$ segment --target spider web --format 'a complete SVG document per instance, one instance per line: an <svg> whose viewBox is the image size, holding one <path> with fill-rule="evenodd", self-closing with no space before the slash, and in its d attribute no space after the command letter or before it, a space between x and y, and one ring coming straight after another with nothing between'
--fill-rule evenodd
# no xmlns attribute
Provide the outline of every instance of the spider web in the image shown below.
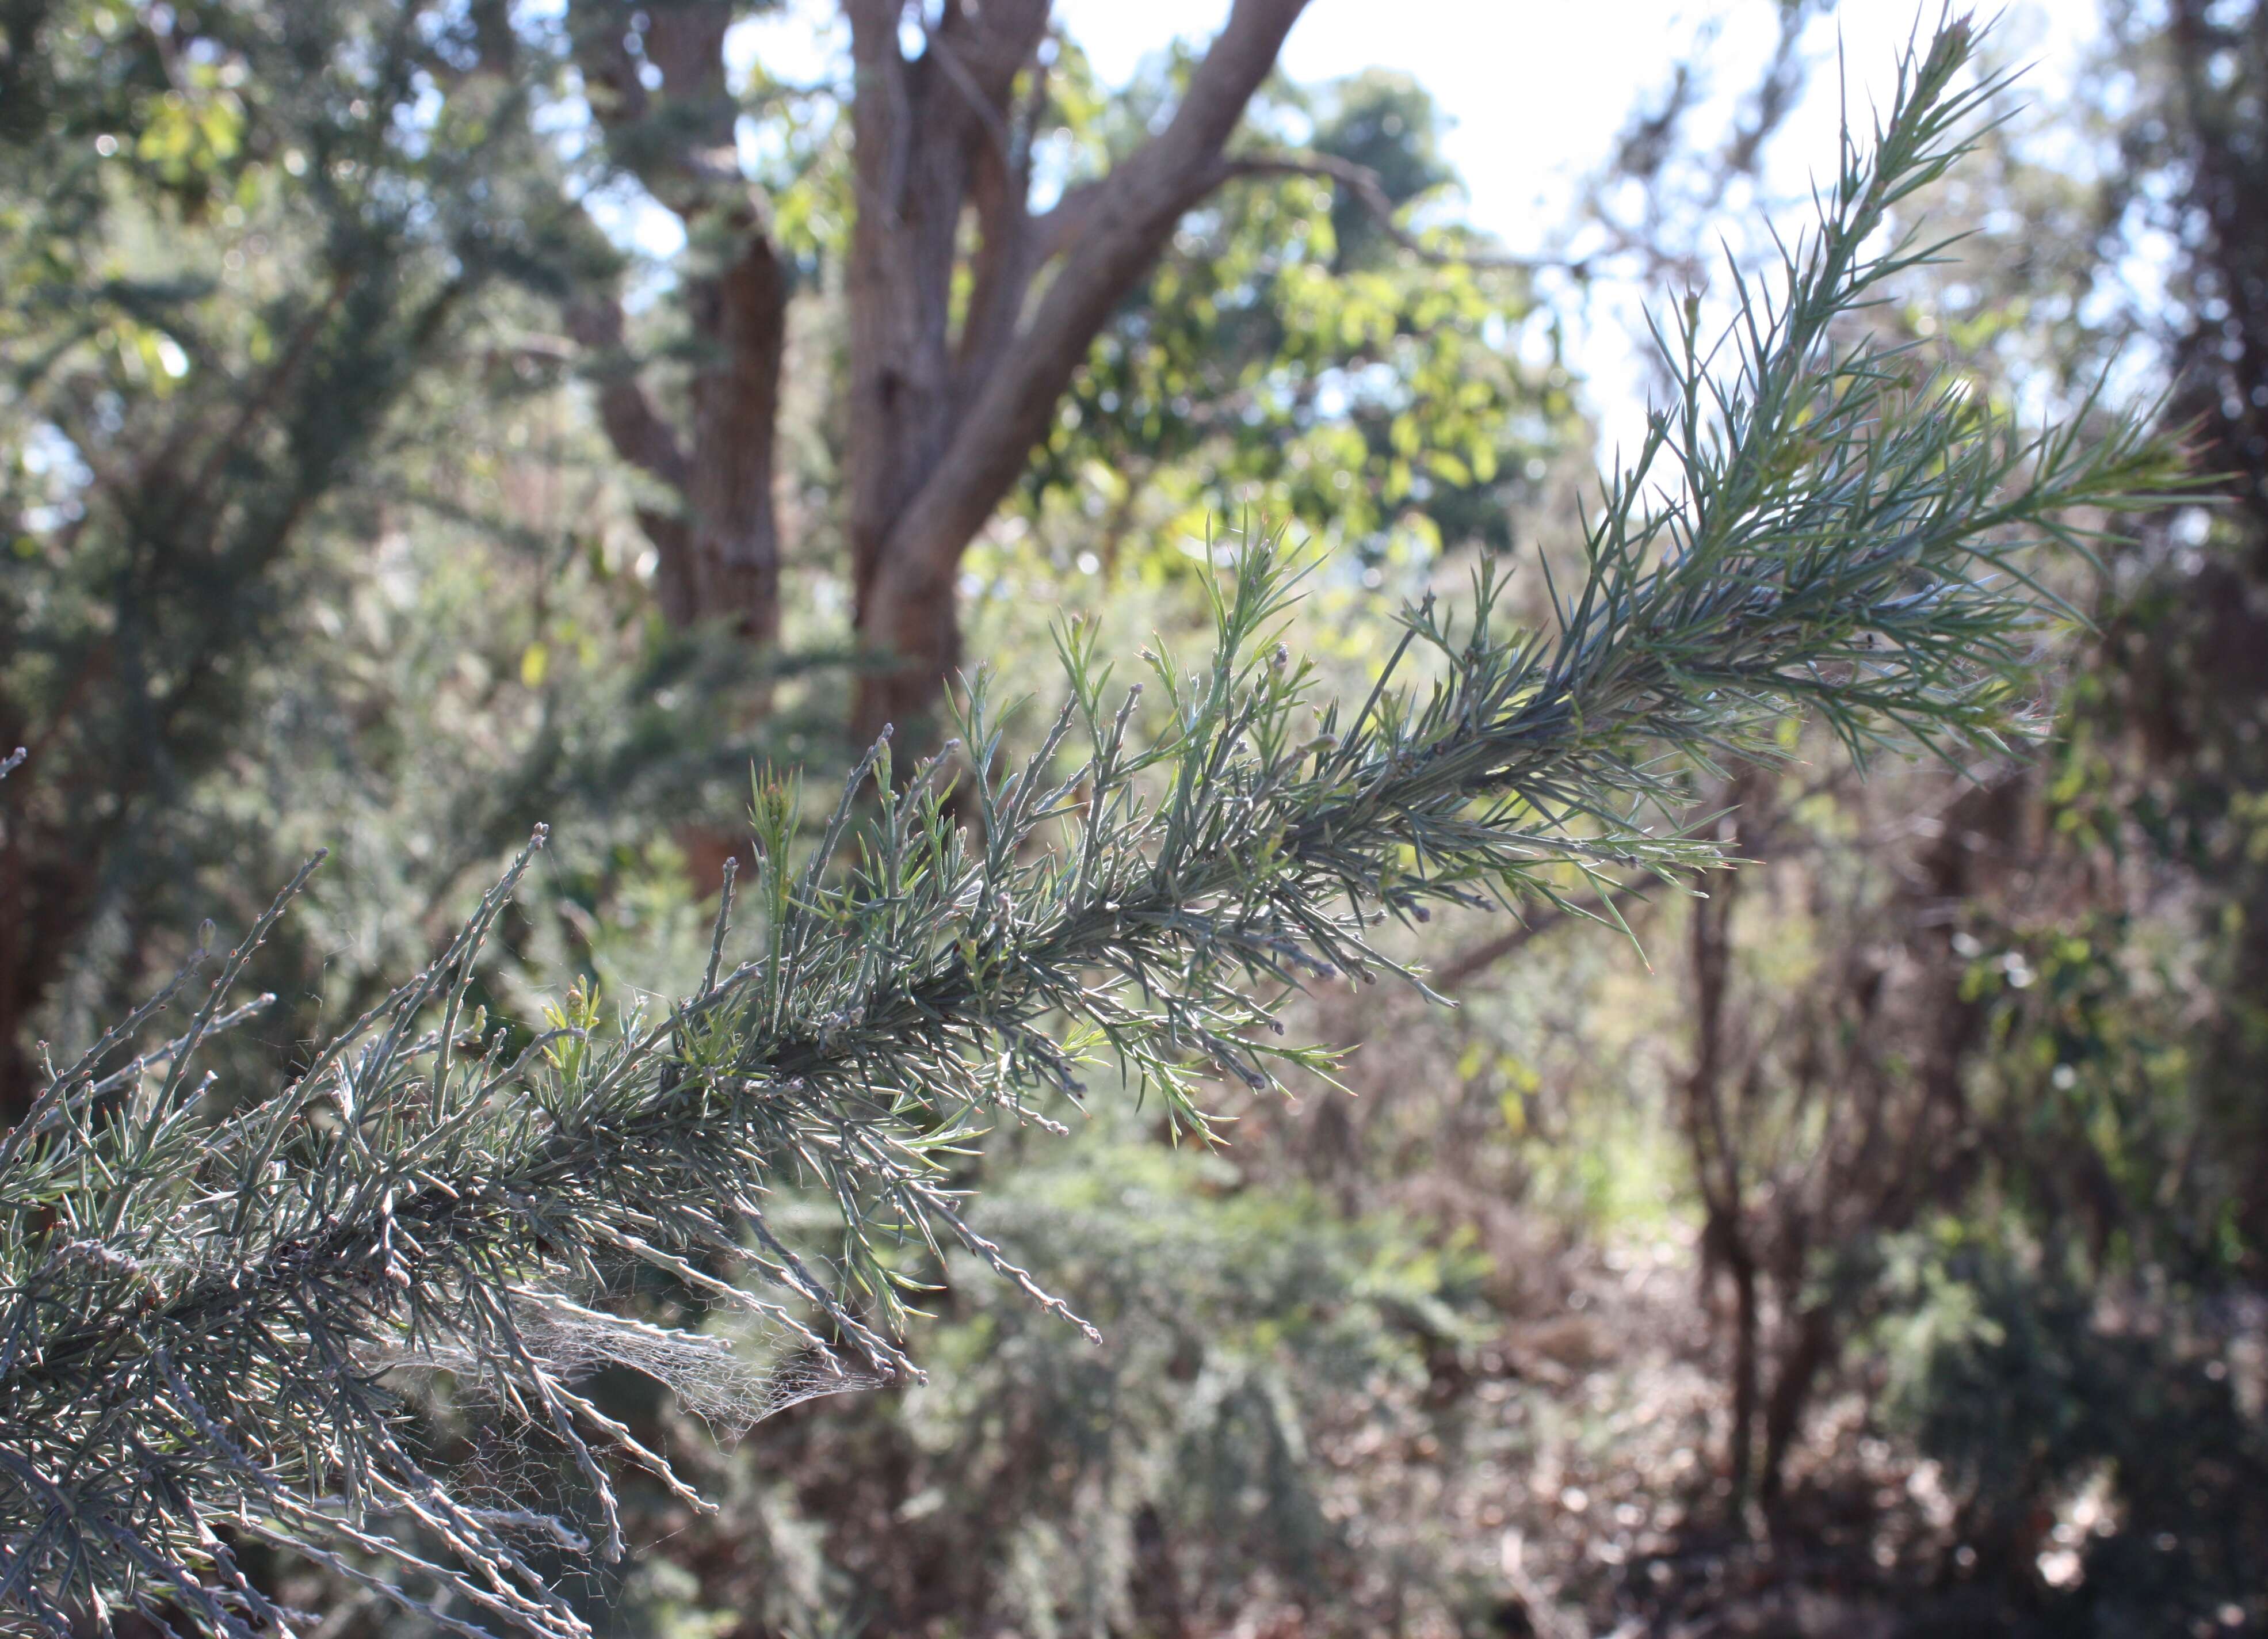
<svg viewBox="0 0 2268 1639"><path fill-rule="evenodd" d="M890 1380L882 1373L852 1365L821 1347L784 1348L769 1360L757 1359L726 1338L664 1326L590 1309L555 1293L522 1293L512 1299L512 1318L520 1347L547 1372L566 1381L582 1377L608 1365L628 1368L671 1390L681 1407L699 1418L723 1441L736 1441L755 1424L813 1399L880 1386ZM451 1371L469 1387L495 1376L524 1377L524 1368L496 1350L445 1336L365 1346L363 1361L374 1370Z"/></svg>

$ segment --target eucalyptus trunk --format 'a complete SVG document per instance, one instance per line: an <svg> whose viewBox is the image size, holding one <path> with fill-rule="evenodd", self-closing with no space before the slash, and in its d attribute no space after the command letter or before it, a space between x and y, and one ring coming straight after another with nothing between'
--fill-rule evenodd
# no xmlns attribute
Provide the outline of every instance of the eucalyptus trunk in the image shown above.
<svg viewBox="0 0 2268 1639"><path fill-rule="evenodd" d="M1307 0L1236 0L1170 122L1102 177L1073 188L1046 211L1032 210L1032 137L1050 73L1051 0L948 1L909 51L898 0L844 0L856 75L848 100L856 198L846 283L850 361L844 507L858 637L875 658L851 709L860 735L895 721L920 735L963 658L954 594L961 557L1017 481L1109 314L1145 277L1182 215L1233 177L1262 173L1224 151ZM772 642L779 632L780 539L772 487L789 279L768 227L770 203L738 173L721 48L734 10L726 0L697 0L644 14L632 51L621 8L586 0L575 10L578 61L614 159L684 220L701 272L687 290L695 376L688 429L681 432L653 405L623 349L620 306L587 300L570 314L598 379L602 420L617 453L663 484L677 506L641 513L659 558L658 596L674 623L725 618L754 640ZM1301 162L1269 156L1266 174Z"/></svg>

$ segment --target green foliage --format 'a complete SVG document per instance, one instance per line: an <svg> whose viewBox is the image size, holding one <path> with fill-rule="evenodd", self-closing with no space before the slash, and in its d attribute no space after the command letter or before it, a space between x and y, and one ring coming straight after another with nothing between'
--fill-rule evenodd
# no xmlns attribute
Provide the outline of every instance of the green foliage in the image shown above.
<svg viewBox="0 0 2268 1639"><path fill-rule="evenodd" d="M466 1634L475 1613L561 1639L587 1631L543 1571L544 1554L591 1546L577 1523L483 1489L421 1444L403 1385L439 1374L495 1403L584 1479L602 1554L624 1547L610 1457L700 1507L666 1461L573 1384L600 1362L633 1367L726 1422L799 1394L913 1374L901 1340L922 1249L970 1259L1057 1316L1071 1311L967 1215L954 1170L983 1134L1081 1097L1085 1062L1110 1061L1186 1134L1205 1134L1202 1078L1226 1075L1259 1092L1327 1055L1278 1040L1285 995L1304 978L1392 970L1377 924L1562 890L1600 866L1666 873L1718 861L1711 846L1645 828L1681 759L1771 751L1775 725L1808 706L1848 743L1992 742L2036 619L2015 555L2072 507L2129 506L2165 469L2139 435L2023 437L1837 322L1927 253L1877 240L1888 211L1949 166L1980 93L1953 90L1970 43L1956 26L1911 63L1870 158L1854 145L1772 293L1749 292L1717 373L1690 321L1668 348L1684 395L1611 486L1586 540L1586 571L1539 632L1501 622L1489 572L1462 620L1419 607L1372 694L1351 711L1316 698L1313 670L1279 641L1297 576L1271 541L1248 541L1214 594L1215 649L1196 670L1150 657L1167 726L1146 745L1130 739L1135 705L1076 629L1062 640L1071 698L1031 757L1012 766L981 683L966 705L967 792L934 763L900 783L878 742L807 849L792 783L758 783L752 954L736 966L729 894L700 984L666 1005L573 992L547 1025L479 1016L482 954L534 853L525 853L438 960L320 1048L288 1087L207 1089L194 1067L210 1037L247 1016L229 992L298 884L225 957L181 1033L151 1045L143 1033L206 962L61 1068L1 1150L0 1591L38 1632L69 1633L75 1605L144 1607L213 1634L254 1632L278 1614L237 1569L230 1539L275 1544ZM777 1368L768 1376L718 1340L612 1310L652 1281L736 1311ZM784 1219L789 1190L832 1207L826 1235Z"/></svg>
<svg viewBox="0 0 2268 1639"><path fill-rule="evenodd" d="M1475 544L1508 551L1518 507L1577 427L1566 372L1522 365L1516 338L1544 321L1521 272L1477 269L1453 259L1467 235L1442 234L1444 262L1429 266L1402 253L1347 188L1300 175L1235 183L1184 223L1151 277L1102 334L1024 485L1024 507L1042 530L1060 530L1063 512L1101 519L1104 553L1114 557L1126 537L1175 543L1201 532L1207 508L1226 495L1374 561L1401 535L1433 552ZM1339 83L1317 97L1287 92L1256 116L1262 129L1301 119L1313 124L1312 151L1371 168L1394 207L1426 206L1454 180L1436 152L1440 116L1422 90L1395 77L1370 75ZM1122 105L1103 105L1089 142L1104 153L1139 142L1149 107L1141 91Z"/></svg>
<svg viewBox="0 0 2268 1639"><path fill-rule="evenodd" d="M2257 1418L2241 1410L2220 1337L2209 1319L2187 1338L2143 1326L2122 1332L2105 1327L2092 1287L2046 1253L1948 1223L1896 1244L1887 1281L1901 1311L1888 1331L1896 1367L1889 1410L1946 1469L1968 1512L1963 1534L1992 1561L1977 1573L2030 1579L2029 1556L2067 1551L2073 1562L2056 1580L2076 1589L2050 1602L2050 1631L2106 1635L2154 1631L2170 1620L2223 1621L2222 1612L2258 1587L2252 1555L2268 1531L2268 1451ZM2047 1538L2034 1520L2043 1501L2070 1502L2095 1480L2107 1480L2110 1507Z"/></svg>
<svg viewBox="0 0 2268 1639"><path fill-rule="evenodd" d="M10 294L0 324L0 523L1 732L38 750L11 791L6 886L16 930L0 962L0 1102L17 1111L31 1091L26 1054L39 1015L99 929L130 949L151 929L193 927L212 891L208 867L240 864L247 849L210 799L212 777L242 745L242 726L290 689L281 676L303 649L286 642L323 567L314 541L364 550L416 434L448 426L433 399L442 365L479 351L502 292L554 277L576 260L570 220L542 203L553 166L525 120L531 89L462 74L460 33L394 6L337 0L267 17L229 6L24 5L9 18L11 72L21 77L0 173L0 277ZM145 977L128 960L114 965L126 986Z"/></svg>
<svg viewBox="0 0 2268 1639"><path fill-rule="evenodd" d="M889 1504L848 1518L832 1510L829 1559L843 1569L835 1609L863 1615L873 1631L912 1631L970 1610L1007 1614L1032 1635L1124 1632L1227 1620L1273 1592L1299 1598L1329 1631L1356 1632L1379 1614L1348 1483L1317 1448L1423 1398L1430 1353L1468 1340L1478 1322L1476 1259L1419 1246L1412 1225L1344 1219L1307 1189L1244 1178L1220 1153L1156 1146L1116 1112L1101 1110L1070 1143L1006 1141L972 1222L1104 1333L1100 1350L1036 1310L965 1252L948 1258L923 1341L931 1382L913 1391L830 1408L824 1422L762 1441L755 1465L787 1467L823 1499L830 1477L858 1473Z"/></svg>

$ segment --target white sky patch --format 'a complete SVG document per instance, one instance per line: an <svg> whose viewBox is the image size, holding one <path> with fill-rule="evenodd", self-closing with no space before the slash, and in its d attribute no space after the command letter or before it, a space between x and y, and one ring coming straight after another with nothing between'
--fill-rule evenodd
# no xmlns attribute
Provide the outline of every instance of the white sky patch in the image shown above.
<svg viewBox="0 0 2268 1639"><path fill-rule="evenodd" d="M1778 8L1773 0L1316 0L1292 29L1279 65L1292 81L1317 84L1377 67L1408 73L1432 94L1450 124L1442 146L1468 191L1464 218L1519 254L1565 251L1584 183L1606 160L1633 108L1663 91L1681 61L1705 65L1693 129L1727 130L1775 44ZM1807 37L1816 63L1806 93L1771 144L1760 192L1765 200L1802 201L1812 175L1832 175L1845 98L1834 58L1839 39L1852 124L1865 130L1869 106L1888 102L1900 51L1940 13L1912 0L1845 0ZM1645 306L1669 295L1601 276L1577 303L1571 286L1546 279L1543 288L1568 322L1569 357L1585 382L1608 446L1632 444L1643 424ZM1229 0L1057 0L1057 16L1108 85L1123 85L1178 37L1203 45L1227 17ZM2069 98L2081 59L2099 36L2098 0L2016 0L1999 11L1993 37L1999 54L2029 64L2021 85L2025 95L2051 110ZM794 0L780 13L736 26L726 47L737 78L759 59L778 78L804 85L847 79L847 34L833 0ZM624 202L613 230L665 258L683 243L677 222L651 202ZM1808 206L1774 212L1784 230L1803 225ZM1727 214L1763 209L1744 189L1734 191ZM1752 241L1755 221L1727 224L1735 241ZM2092 155L2040 155L2084 170Z"/></svg>
<svg viewBox="0 0 2268 1639"><path fill-rule="evenodd" d="M1591 5L1550 0L1315 0L1289 37L1280 66L1292 80L1314 84L1379 67L1408 74L1430 92L1450 122L1442 150L1465 182L1468 221L1519 254L1565 251L1585 181L1605 163L1633 109L1665 89L1680 61L1705 63L1695 130L1727 130L1777 41L1778 6L1770 0L1612 0ZM1853 125L1866 129L1868 103L1887 104L1902 48L1939 14L1910 0L1847 0L1813 26L1806 47L1823 59L1770 149L1763 191L1769 199L1801 199L1811 174L1832 175L1843 106L1833 55L1839 36ZM1643 430L1646 358L1642 309L1670 294L1600 277L1581 302L1557 301L1568 325L1568 352L1601 425L1604 448L1633 447ZM1108 83L1123 84L1174 37L1208 40L1228 12L1226 0L1057 0L1057 15ZM2083 54L2100 34L2096 0L2019 0L1999 14L1994 42L2028 68L2021 88L2047 107L2068 95ZM1547 278L1546 295L1568 299L1572 288ZM1756 206L1736 190L1728 209ZM1808 208L1783 222L1800 226Z"/></svg>
<svg viewBox="0 0 2268 1639"><path fill-rule="evenodd" d="M1636 99L1666 85L1676 63L1712 32L1715 89L1727 99L1747 92L1776 40L1778 6L1770 0L1612 0L1594 5L1553 0L1316 0L1291 33L1280 64L1294 81L1328 80L1375 67L1406 72L1431 92L1453 123L1445 154L1466 178L1473 222L1518 248L1538 248L1565 221L1582 178L1607 156ZM1208 40L1227 14L1226 0L1057 0L1057 15L1108 83L1124 83L1148 55L1177 37ZM2079 50L2097 35L2096 0L2020 0L2003 15L1995 34L2039 66L2027 82L2043 97L2066 86ZM1847 0L1811 38L1828 47L1839 29L1856 90L1887 92L1898 51L1937 11L1906 0ZM1830 71L1788 122L1779 152L1817 151L1831 165L1837 111Z"/></svg>

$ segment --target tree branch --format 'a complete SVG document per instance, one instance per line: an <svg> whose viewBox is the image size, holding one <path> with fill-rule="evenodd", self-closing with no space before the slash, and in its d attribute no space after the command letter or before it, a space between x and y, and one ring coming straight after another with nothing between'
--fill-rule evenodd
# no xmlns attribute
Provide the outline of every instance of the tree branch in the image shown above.
<svg viewBox="0 0 2268 1639"><path fill-rule="evenodd" d="M719 0L681 0L679 5L655 9L640 37L644 62L661 72L660 94L651 93L639 76L642 58L629 48L622 12L612 5L600 5L596 21L572 28L574 57L589 90L593 115L607 133L611 157L665 206L688 221L719 204L747 211L747 185L739 172L733 130L738 112L725 81L721 44L732 20L732 7Z"/></svg>
<svg viewBox="0 0 2268 1639"><path fill-rule="evenodd" d="M1084 230L1064 244L1060 265L1035 312L973 397L943 458L895 520L879 569L878 597L886 603L921 602L951 594L951 575L961 552L1015 479L1108 314L1148 269L1181 216L1204 196L1220 155L1307 0L1237 0L1224 27L1192 76L1183 101L1165 129L1114 168L1094 190Z"/></svg>
<svg viewBox="0 0 2268 1639"><path fill-rule="evenodd" d="M1553 903L1528 915L1518 927L1455 953L1426 975L1427 986L1445 995L1462 989L1491 968L1526 948L1532 941L1575 919L1621 921L1623 908L1643 899L1646 889L1657 885L1657 878L1647 875L1625 881L1609 892L1591 894L1577 899Z"/></svg>
<svg viewBox="0 0 2268 1639"><path fill-rule="evenodd" d="M629 356L625 344L623 315L619 301L611 296L593 296L571 305L563 315L567 329L586 354L586 365L595 381L601 423L615 452L623 459L681 496L690 480L690 463L674 430L655 408L637 378L636 361Z"/></svg>
<svg viewBox="0 0 2268 1639"><path fill-rule="evenodd" d="M656 596L674 625L717 613L732 616L746 636L766 641L777 631L778 531L770 489L788 285L770 235L766 202L740 173L733 138L738 110L725 81L723 45L735 11L728 0L686 0L628 18L622 7L586 3L574 18L574 48L612 159L686 223L696 247L684 292L697 350L688 433L681 439L648 398L622 346L623 320L618 300L604 294L578 304L567 314L568 329L593 354L601 422L617 454L672 490L679 514L640 509L640 520L661 559Z"/></svg>
<svg viewBox="0 0 2268 1639"><path fill-rule="evenodd" d="M958 53L946 27L925 24L927 49L935 55L948 80L970 109L994 149L1004 169L1014 170L1011 136L1002 111Z"/></svg>
<svg viewBox="0 0 2268 1639"><path fill-rule="evenodd" d="M617 299L599 293L570 305L563 316L568 330L585 353L585 367L594 382L601 426L616 454L666 487L679 507L688 506L694 477L692 463L670 425L655 408L638 379L637 364L625 348L623 314ZM690 530L683 515L640 506L635 514L658 556L655 592L666 620L679 627L699 615Z"/></svg>
<svg viewBox="0 0 2268 1639"><path fill-rule="evenodd" d="M1581 277L1587 270L1587 261L1444 248L1423 241L1397 221L1395 206L1374 170L1338 156L1301 151L1253 153L1222 158L1211 170L1204 191L1208 193L1233 180L1272 176L1306 176L1331 181L1361 204L1397 246L1433 265L1529 271L1559 268Z"/></svg>
<svg viewBox="0 0 2268 1639"><path fill-rule="evenodd" d="M1030 218L1038 259L1042 264L1065 253L1094 218L1105 196L1105 181L1097 179L1066 188L1055 205Z"/></svg>

